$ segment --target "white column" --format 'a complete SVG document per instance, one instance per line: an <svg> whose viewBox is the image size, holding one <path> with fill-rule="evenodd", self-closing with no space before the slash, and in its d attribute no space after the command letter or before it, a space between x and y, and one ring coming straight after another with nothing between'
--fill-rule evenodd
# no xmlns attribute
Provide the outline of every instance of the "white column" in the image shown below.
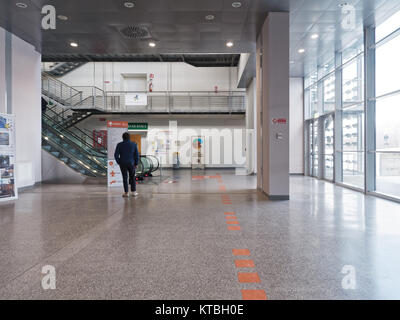
<svg viewBox="0 0 400 320"><path fill-rule="evenodd" d="M262 96L258 104L258 115L260 118L258 122L258 128L260 128L258 138L262 138L258 150L258 160L261 161L261 170L258 170L258 187L272 200L285 200L289 199L289 14L284 12L272 12L269 13L261 31L257 44L257 83L258 97Z"/></svg>

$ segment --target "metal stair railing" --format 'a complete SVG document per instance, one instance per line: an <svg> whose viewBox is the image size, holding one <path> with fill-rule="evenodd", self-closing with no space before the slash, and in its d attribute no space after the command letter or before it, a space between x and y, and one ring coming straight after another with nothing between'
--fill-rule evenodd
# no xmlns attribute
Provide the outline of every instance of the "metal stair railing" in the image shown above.
<svg viewBox="0 0 400 320"><path fill-rule="evenodd" d="M52 99L60 103L65 106L72 106L79 105L82 100L82 93L78 90L70 86L59 80L52 77L48 74L42 71L42 93Z"/></svg>

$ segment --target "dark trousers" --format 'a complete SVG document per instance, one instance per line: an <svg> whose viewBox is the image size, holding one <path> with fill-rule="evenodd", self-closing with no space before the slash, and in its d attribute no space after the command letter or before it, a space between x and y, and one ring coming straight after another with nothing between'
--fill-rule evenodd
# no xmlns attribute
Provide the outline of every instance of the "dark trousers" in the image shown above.
<svg viewBox="0 0 400 320"><path fill-rule="evenodd" d="M135 170L133 164L120 164L120 169L122 174L123 180L124 190L127 194L128 190L128 173L129 175L129 183L131 186L131 191L134 192L136 191L136 187Z"/></svg>

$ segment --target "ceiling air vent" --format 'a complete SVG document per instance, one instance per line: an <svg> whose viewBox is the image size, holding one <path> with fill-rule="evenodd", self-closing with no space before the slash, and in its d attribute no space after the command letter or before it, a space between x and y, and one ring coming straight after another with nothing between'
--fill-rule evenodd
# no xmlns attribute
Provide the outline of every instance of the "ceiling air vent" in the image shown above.
<svg viewBox="0 0 400 320"><path fill-rule="evenodd" d="M140 25L131 25L120 29L120 32L126 37L132 39L148 39L152 38L151 34L149 30L148 26Z"/></svg>

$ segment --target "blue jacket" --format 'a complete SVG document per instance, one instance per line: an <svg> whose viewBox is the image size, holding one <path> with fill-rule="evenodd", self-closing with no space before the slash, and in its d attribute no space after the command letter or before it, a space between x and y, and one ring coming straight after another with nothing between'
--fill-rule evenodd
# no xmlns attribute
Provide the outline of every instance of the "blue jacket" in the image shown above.
<svg viewBox="0 0 400 320"><path fill-rule="evenodd" d="M114 156L115 159L118 164L131 164L138 165L139 161L139 152L136 144L128 140L129 141L125 141L118 143L115 151Z"/></svg>

